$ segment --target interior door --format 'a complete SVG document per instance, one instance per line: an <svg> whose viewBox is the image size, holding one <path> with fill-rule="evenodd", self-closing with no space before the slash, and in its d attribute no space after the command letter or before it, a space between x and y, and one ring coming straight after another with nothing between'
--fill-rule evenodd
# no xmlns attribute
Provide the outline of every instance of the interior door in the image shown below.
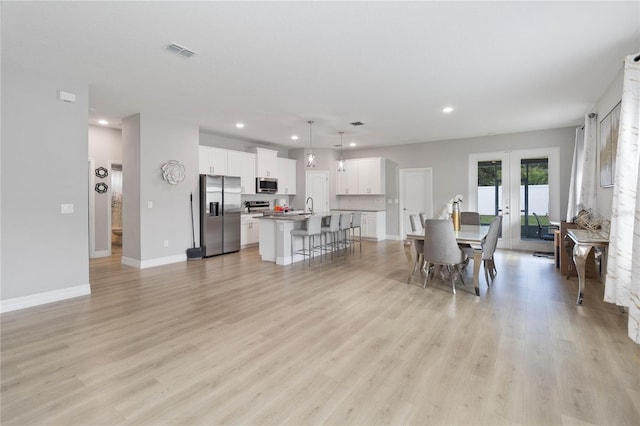
<svg viewBox="0 0 640 426"><path fill-rule="evenodd" d="M329 212L330 208L328 202L329 198L328 189L328 171L306 171L306 185L305 200L310 196L313 200L313 204L314 212L322 213ZM306 211L312 204L307 205L305 201L305 209Z"/></svg>
<svg viewBox="0 0 640 426"><path fill-rule="evenodd" d="M480 212L481 224L489 224L492 218L499 214L503 215L502 227L497 247L522 250L545 250L548 244L537 238L536 229L532 231L533 211L548 218L544 220L558 220L560 216L559 201L559 148L541 148L539 149L473 154L469 155L469 179L468 210Z"/></svg>
<svg viewBox="0 0 640 426"><path fill-rule="evenodd" d="M407 232L411 230L410 220L409 217L413 214L425 213L428 218L433 218L433 201L432 168L420 168L418 169L401 169L399 178L400 182L400 200L401 218L400 228L401 238L405 238Z"/></svg>

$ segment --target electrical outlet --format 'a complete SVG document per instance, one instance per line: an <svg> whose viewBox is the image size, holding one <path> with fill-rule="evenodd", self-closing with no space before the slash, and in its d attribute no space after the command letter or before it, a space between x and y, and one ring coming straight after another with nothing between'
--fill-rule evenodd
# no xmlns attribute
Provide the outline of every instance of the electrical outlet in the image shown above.
<svg viewBox="0 0 640 426"><path fill-rule="evenodd" d="M169 246L169 242L168 240L164 240L163 245L165 248Z"/></svg>

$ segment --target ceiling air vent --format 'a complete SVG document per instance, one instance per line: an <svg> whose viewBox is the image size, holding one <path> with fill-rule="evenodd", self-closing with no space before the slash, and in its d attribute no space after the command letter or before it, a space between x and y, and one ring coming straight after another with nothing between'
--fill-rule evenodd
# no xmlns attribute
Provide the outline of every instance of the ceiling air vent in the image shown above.
<svg viewBox="0 0 640 426"><path fill-rule="evenodd" d="M355 122L350 123L351 125L356 126L361 126L365 124L359 121L357 121Z"/></svg>
<svg viewBox="0 0 640 426"><path fill-rule="evenodd" d="M167 50L187 58L191 57L197 54L196 52L183 46L179 45L175 43L172 43L167 46Z"/></svg>

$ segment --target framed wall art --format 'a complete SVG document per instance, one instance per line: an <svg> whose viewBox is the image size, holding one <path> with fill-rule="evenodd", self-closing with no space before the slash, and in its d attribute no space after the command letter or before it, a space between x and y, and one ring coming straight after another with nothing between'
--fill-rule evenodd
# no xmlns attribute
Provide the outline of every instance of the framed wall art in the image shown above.
<svg viewBox="0 0 640 426"><path fill-rule="evenodd" d="M621 103L618 103L600 122L599 154L600 162L600 183L601 187L612 187L614 183L616 159L618 134L620 122Z"/></svg>

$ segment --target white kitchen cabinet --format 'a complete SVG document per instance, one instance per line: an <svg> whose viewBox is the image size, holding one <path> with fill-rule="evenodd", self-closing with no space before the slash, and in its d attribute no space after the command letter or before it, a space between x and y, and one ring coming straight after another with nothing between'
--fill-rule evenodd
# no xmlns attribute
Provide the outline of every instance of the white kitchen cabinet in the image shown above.
<svg viewBox="0 0 640 426"><path fill-rule="evenodd" d="M361 225L362 229L362 237L378 240L384 240L386 237L386 212L382 211L378 212L362 212L362 221Z"/></svg>
<svg viewBox="0 0 640 426"><path fill-rule="evenodd" d="M229 150L227 151L228 169L228 176L239 176L241 179L241 194L247 195L248 194L256 194L255 187L255 170L256 154L246 152Z"/></svg>
<svg viewBox="0 0 640 426"><path fill-rule="evenodd" d="M345 160L345 171L337 171L337 182L336 195L358 195L358 175L359 165L358 160L353 159L351 160Z"/></svg>
<svg viewBox="0 0 640 426"><path fill-rule="evenodd" d="M385 192L385 162L384 158L363 158L361 159L353 159L345 161L345 172L337 172L337 181L336 195L383 195Z"/></svg>
<svg viewBox="0 0 640 426"><path fill-rule="evenodd" d="M297 161L293 159L283 158L277 157L278 183L278 190L277 194L282 195L292 195L296 194L296 169Z"/></svg>
<svg viewBox="0 0 640 426"><path fill-rule="evenodd" d="M251 245L259 243L259 230L260 220L255 218L262 215L242 215L241 220L241 236L240 243L242 247Z"/></svg>
<svg viewBox="0 0 640 426"><path fill-rule="evenodd" d="M220 175L227 175L227 150L205 146L199 146L199 174Z"/></svg>
<svg viewBox="0 0 640 426"><path fill-rule="evenodd" d="M384 194L385 182L385 175L384 158L365 158L363 159L358 159L358 193L362 195L373 195Z"/></svg>
<svg viewBox="0 0 640 426"><path fill-rule="evenodd" d="M278 178L278 174L277 170L278 164L277 155L277 151L261 148L255 148L256 154L256 177L263 177Z"/></svg>

